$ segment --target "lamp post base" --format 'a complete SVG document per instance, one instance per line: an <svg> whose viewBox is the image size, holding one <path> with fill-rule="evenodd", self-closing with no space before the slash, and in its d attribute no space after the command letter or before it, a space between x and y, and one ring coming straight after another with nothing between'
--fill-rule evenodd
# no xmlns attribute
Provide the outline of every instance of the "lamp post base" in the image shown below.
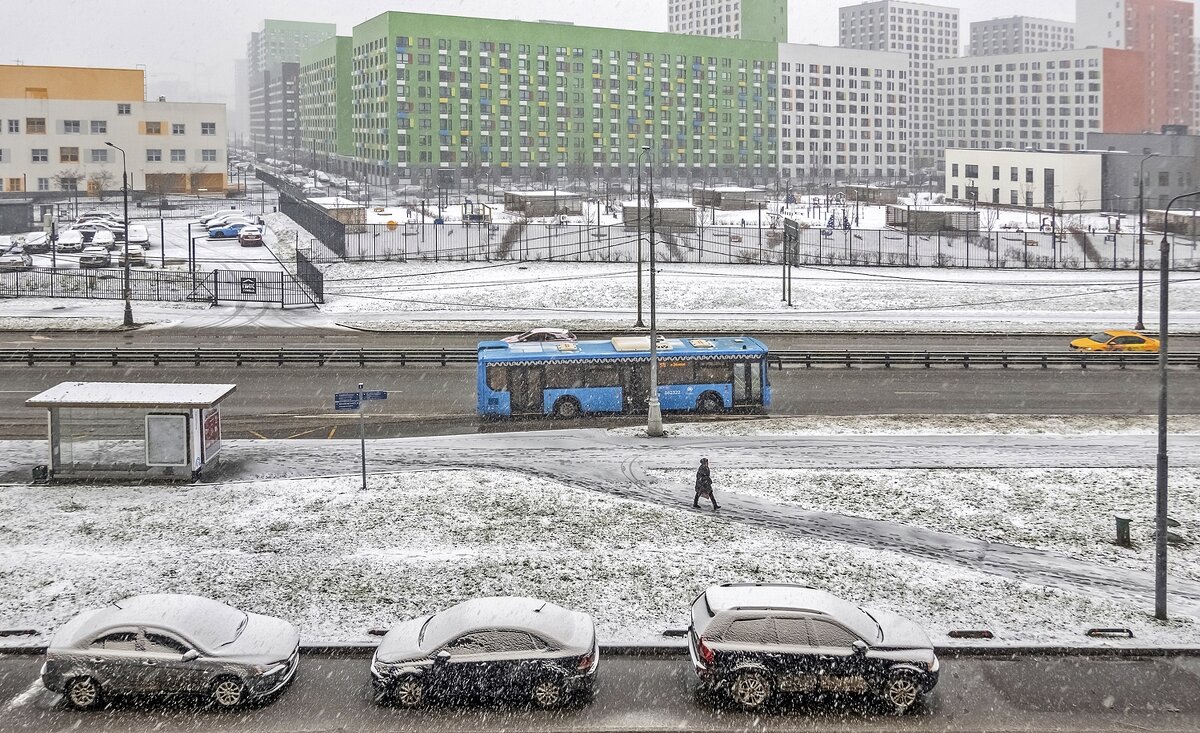
<svg viewBox="0 0 1200 733"><path fill-rule="evenodd" d="M647 435L650 437L663 437L664 431L661 410L658 398L652 398L649 403L647 426Z"/></svg>
<svg viewBox="0 0 1200 733"><path fill-rule="evenodd" d="M126 327L132 327L135 325L130 301L126 299L124 307L124 314L123 325Z"/></svg>

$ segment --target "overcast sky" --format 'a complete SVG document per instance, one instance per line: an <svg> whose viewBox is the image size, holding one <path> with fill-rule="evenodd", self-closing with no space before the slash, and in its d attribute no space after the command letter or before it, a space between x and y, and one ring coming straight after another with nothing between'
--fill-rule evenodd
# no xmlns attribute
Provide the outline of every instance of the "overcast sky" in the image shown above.
<svg viewBox="0 0 1200 733"><path fill-rule="evenodd" d="M244 57L248 35L267 18L337 23L339 34L349 35L354 25L387 10L527 20L557 20L577 24L659 31L667 30L667 0L331 0L101 0L0 0L4 18L0 25L0 64L120 67L145 66L152 97L163 93L180 101L232 102L233 59ZM1076 0L953 0L934 4L961 7L962 41L966 42L969 22L1003 16L1024 15L1074 21ZM790 0L790 42L837 45L837 8L858 3L854 0Z"/></svg>

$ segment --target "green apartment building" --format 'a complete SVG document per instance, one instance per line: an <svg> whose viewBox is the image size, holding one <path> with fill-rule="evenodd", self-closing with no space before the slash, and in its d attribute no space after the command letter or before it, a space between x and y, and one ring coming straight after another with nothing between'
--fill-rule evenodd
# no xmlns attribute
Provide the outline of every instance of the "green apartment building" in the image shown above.
<svg viewBox="0 0 1200 733"><path fill-rule="evenodd" d="M758 183L774 180L778 146L777 43L588 27L548 22L505 21L389 11L355 26L348 49L343 40L323 43L304 54L300 88L303 129L310 144L348 156L355 172L414 182L515 179L553 182L567 178L619 178L635 168L645 146L659 176ZM344 66L349 69L348 127L340 88L332 92L339 102L336 116L323 111Z"/></svg>
<svg viewBox="0 0 1200 733"><path fill-rule="evenodd" d="M301 121L300 134L302 149L310 154L315 163L320 162L325 169L344 167L353 163L354 153L351 119L352 100L350 59L352 39L346 36L334 36L308 48L301 53L299 62L300 116Z"/></svg>

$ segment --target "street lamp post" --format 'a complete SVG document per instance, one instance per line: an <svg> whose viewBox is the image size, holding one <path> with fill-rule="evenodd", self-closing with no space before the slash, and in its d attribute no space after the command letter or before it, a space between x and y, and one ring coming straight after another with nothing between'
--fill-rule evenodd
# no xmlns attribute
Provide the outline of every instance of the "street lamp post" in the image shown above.
<svg viewBox="0 0 1200 733"><path fill-rule="evenodd" d="M1170 258L1170 247L1168 239L1169 213L1175 202L1187 197L1200 196L1200 190L1176 196L1167 205L1163 220L1163 236L1160 243L1159 343L1159 388L1157 426L1155 544L1155 618L1166 621L1167 615L1166 587L1167 577L1167 507L1168 503L1167 416L1168 382L1168 309Z"/></svg>
<svg viewBox="0 0 1200 733"><path fill-rule="evenodd" d="M1139 165L1138 210L1139 215L1138 224L1138 282L1137 315L1135 330L1141 330L1145 328L1143 321L1143 291L1144 269L1144 240L1143 236L1144 228L1143 222L1144 212L1144 163L1151 158L1157 157L1159 153L1149 153L1142 158ZM1164 228L1164 237L1166 232Z"/></svg>
<svg viewBox="0 0 1200 733"><path fill-rule="evenodd" d="M637 241L636 245L637 253L637 319L634 327L644 328L643 313L643 273L642 234L642 220L643 216L642 203L641 170L641 157L639 153L637 171Z"/></svg>
<svg viewBox="0 0 1200 733"><path fill-rule="evenodd" d="M125 151L107 140L104 144L117 150L122 154L122 181L124 233L123 282L124 312L123 325L127 328L134 327L134 322L131 304L130 269L128 226L128 177Z"/></svg>
<svg viewBox="0 0 1200 733"><path fill-rule="evenodd" d="M650 393L648 407L647 435L651 437L660 437L664 434L658 391L658 376L655 279L656 259L654 241L655 235L653 177L653 160L649 146L643 146L638 158L640 175L642 155L646 156L649 162L649 233L650 307Z"/></svg>

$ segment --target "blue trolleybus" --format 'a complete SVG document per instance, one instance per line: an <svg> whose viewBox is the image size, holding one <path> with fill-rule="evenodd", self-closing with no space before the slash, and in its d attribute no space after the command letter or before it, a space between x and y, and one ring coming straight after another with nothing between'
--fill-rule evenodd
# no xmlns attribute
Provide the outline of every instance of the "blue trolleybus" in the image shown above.
<svg viewBox="0 0 1200 733"><path fill-rule="evenodd" d="M585 414L614 414L646 412L649 398L649 337L629 336L596 341L507 343L483 342L478 345L477 382L478 412L483 416L550 415L567 418ZM748 337L713 337L705 338L659 339L658 394L662 410L682 412L762 411L770 405L767 348L761 341Z"/></svg>

